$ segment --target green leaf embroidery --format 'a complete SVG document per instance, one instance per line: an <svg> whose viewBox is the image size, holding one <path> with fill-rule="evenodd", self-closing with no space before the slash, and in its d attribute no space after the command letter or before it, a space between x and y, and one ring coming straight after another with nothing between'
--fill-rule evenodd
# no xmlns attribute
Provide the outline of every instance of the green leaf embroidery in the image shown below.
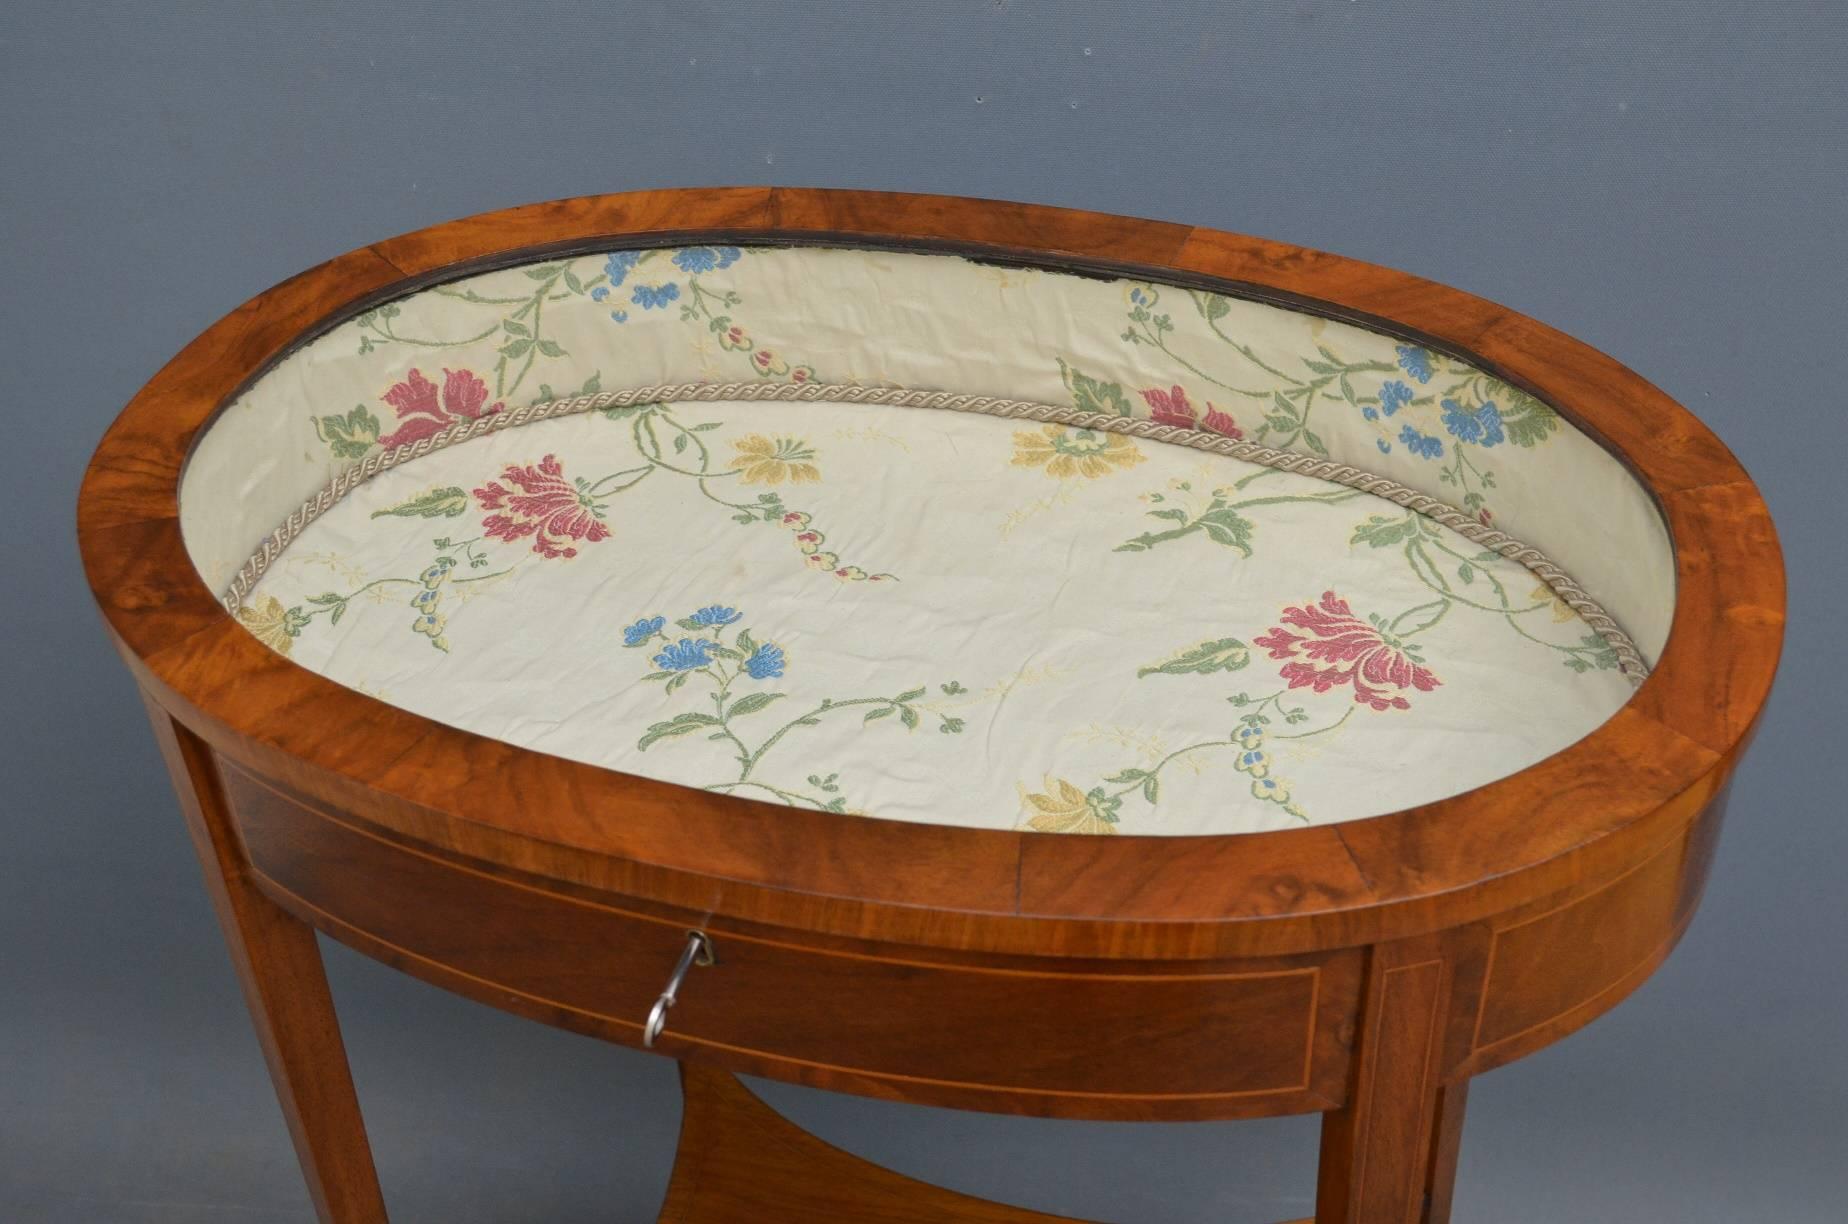
<svg viewBox="0 0 1848 1224"><path fill-rule="evenodd" d="M337 414L316 418L314 423L318 438L329 446L334 456L340 459L360 458L377 443L380 435L379 420L361 403L345 416Z"/></svg>
<svg viewBox="0 0 1848 1224"><path fill-rule="evenodd" d="M1072 394L1075 407L1080 411L1129 416L1131 410L1120 384L1106 381L1090 376L1060 360L1061 371Z"/></svg>
<svg viewBox="0 0 1848 1224"><path fill-rule="evenodd" d="M1203 642L1164 662L1139 669L1137 673L1138 678L1156 674L1203 674L1239 670L1247 666L1250 660L1249 648L1242 640L1228 637ZM1122 775L1107 780L1127 782L1136 780L1140 775L1137 771L1127 771ZM1136 777L1127 776L1136 772Z"/></svg>
<svg viewBox="0 0 1848 1224"><path fill-rule="evenodd" d="M1559 426L1557 413L1550 407L1531 395L1513 388L1507 388L1508 406L1502 413L1502 422L1509 441L1524 448L1531 448L1546 440Z"/></svg>
<svg viewBox="0 0 1848 1224"><path fill-rule="evenodd" d="M742 697L731 706L728 712L728 717L737 717L761 711L786 694L755 692Z"/></svg>
<svg viewBox="0 0 1848 1224"><path fill-rule="evenodd" d="M1419 531L1415 518L1409 515L1398 518L1374 514L1364 523L1357 526L1350 540L1350 545L1366 542L1375 548L1385 548L1417 536Z"/></svg>
<svg viewBox="0 0 1848 1224"><path fill-rule="evenodd" d="M638 749L643 750L662 739L684 735L700 729L719 725L719 720L713 716L701 713L683 713L670 720L652 724L638 742Z"/></svg>
<svg viewBox="0 0 1848 1224"><path fill-rule="evenodd" d="M436 488L414 496L394 506L373 512L370 517L374 519L389 516L435 518L457 517L466 512L469 504L467 493L460 487L448 486Z"/></svg>
<svg viewBox="0 0 1848 1224"><path fill-rule="evenodd" d="M1106 823L1115 824L1120 822L1119 811L1121 807L1121 799L1106 793L1102 787L1097 787L1085 793L1086 802L1093 815Z"/></svg>
<svg viewBox="0 0 1848 1224"><path fill-rule="evenodd" d="M1251 523L1229 506L1207 511L1197 522L1208 536L1217 543L1238 549L1246 557L1253 555L1250 545Z"/></svg>
<svg viewBox="0 0 1848 1224"><path fill-rule="evenodd" d="M653 414L662 407L659 402L614 405L598 410L603 415L613 421L620 421L643 415Z"/></svg>
<svg viewBox="0 0 1848 1224"><path fill-rule="evenodd" d="M1566 664L1575 671L1600 670L1616 670L1619 665L1614 648L1603 638L1594 631L1581 636L1581 645L1566 659Z"/></svg>

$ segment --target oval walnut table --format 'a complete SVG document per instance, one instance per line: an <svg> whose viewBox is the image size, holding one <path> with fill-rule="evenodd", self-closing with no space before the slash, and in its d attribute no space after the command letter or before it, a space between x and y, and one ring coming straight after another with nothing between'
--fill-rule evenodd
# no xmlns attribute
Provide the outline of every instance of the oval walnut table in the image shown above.
<svg viewBox="0 0 1848 1224"><path fill-rule="evenodd" d="M827 1146L774 1114L731 1077L738 1071L887 1099L1047 1117L1189 1120L1322 1112L1319 1224L1447 1220L1469 1078L1554 1042L1617 1003L1660 964L1692 916L1716 841L1729 778L1768 693L1782 637L1783 571L1766 507L1733 456L1691 415L1615 361L1516 313L1392 270L1227 233L1015 204L780 188L609 195L515 209L438 226L348 253L241 306L183 350L121 413L88 468L79 508L83 562L110 631L145 695L321 1218L385 1219L314 931L480 1002L680 1060L687 1110L664 1221L1051 1219L914 1182Z"/></svg>

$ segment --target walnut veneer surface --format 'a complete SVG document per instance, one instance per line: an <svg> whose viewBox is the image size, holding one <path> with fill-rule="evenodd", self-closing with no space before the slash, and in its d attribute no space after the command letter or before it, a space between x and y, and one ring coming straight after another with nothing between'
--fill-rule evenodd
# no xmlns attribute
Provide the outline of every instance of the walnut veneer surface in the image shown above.
<svg viewBox="0 0 1848 1224"><path fill-rule="evenodd" d="M657 1049L689 1064L689 1130L704 1151L736 1151L726 1133L768 1127L703 1068L743 1071L893 1099L1048 1116L1185 1119L1324 1112L1318 1222L1446 1220L1468 1078L1559 1039L1618 1002L1662 961L1692 916L1718 836L1726 784L1763 706L1782 642L1783 578L1772 525L1757 492L1726 448L1691 415L1613 360L1507 309L1394 271L1237 235L1023 205L916 196L740 188L636 193L542 204L445 224L344 255L244 305L183 350L124 411L95 454L78 508L84 563L110 632L145 693L323 1219L379 1221L382 1209L311 929L487 1004L632 1045L692 926L710 933L719 963L691 970ZM445 727L330 682L269 650L227 613L187 559L176 500L187 456L220 407L269 364L333 322L429 282L543 254L696 241L802 241L960 251L1039 265L1114 268L1351 319L1461 357L1545 401L1616 455L1655 497L1675 546L1672 626L1652 675L1616 714L1579 742L1510 776L1431 804L1338 825L1197 838L1093 837L893 822L765 804L606 771ZM680 1174L665 1219L742 1219L717 1173L704 1192ZM824 1168L833 1156L781 1141L771 1146L790 1167ZM930 1200L904 1219L954 1218L958 1207L894 1186L888 1197ZM794 1190L751 1218L813 1218Z"/></svg>

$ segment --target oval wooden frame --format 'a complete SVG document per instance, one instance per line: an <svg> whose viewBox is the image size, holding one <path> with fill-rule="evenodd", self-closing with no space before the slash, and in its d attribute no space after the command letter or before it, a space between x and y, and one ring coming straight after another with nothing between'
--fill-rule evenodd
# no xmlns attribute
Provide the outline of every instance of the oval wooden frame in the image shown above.
<svg viewBox="0 0 1848 1224"><path fill-rule="evenodd" d="M1228 233L1037 206L926 196L772 188L645 191L522 207L446 223L356 250L279 285L229 314L184 349L131 401L98 447L81 487L80 545L89 580L123 655L147 688L223 753L425 846L678 907L826 933L956 948L1066 955L1186 958L1291 952L1413 935L1613 876L1681 828L1724 783L1767 697L1782 640L1783 576L1772 523L1758 492L1724 444L1679 405L1619 363L1538 322L1460 291L1354 260ZM676 242L692 238L886 245L952 251L1049 266L1105 267L1299 306L1444 348L1543 398L1626 461L1658 499L1675 544L1677 589L1671 635L1652 676L1618 714L1582 741L1518 774L1439 802L1356 822L1245 836L1083 838L912 824L789 809L685 789L511 747L395 709L318 676L269 651L228 616L187 559L177 522L179 478L192 445L222 406L286 350L361 309L438 279L563 249Z"/></svg>
<svg viewBox="0 0 1848 1224"><path fill-rule="evenodd" d="M273 288L206 330L135 396L96 449L78 503L80 549L93 592L147 702L322 1220L377 1224L385 1215L312 928L450 989L547 1022L630 1044L694 923L713 933L720 964L693 972L661 1046L683 1062L686 1129L662 1220L694 1224L813 1218L859 1203L895 1220L1059 1224L1048 1217L956 1196L856 1161L773 1118L719 1067L925 1103L1056 1116L1182 1119L1324 1112L1316 1224L1439 1224L1448 1219L1468 1078L1555 1041L1611 1007L1655 970L1692 918L1718 836L1725 787L1767 698L1781 645L1785 587L1776 537L1760 495L1724 446L1684 409L1615 361L1510 310L1399 272L1253 238L1059 209L939 197L767 188L725 188L588 197L467 218L359 249ZM188 453L219 410L284 353L361 309L436 281L547 254L696 240L872 245L1142 276L1310 309L1447 350L1543 398L1625 461L1658 500L1676 551L1672 632L1651 676L1614 718L1555 756L1470 793L1372 819L1271 833L1196 837L1079 837L912 824L760 804L569 762L440 725L337 685L269 650L231 618L192 567L180 534L177 496Z"/></svg>

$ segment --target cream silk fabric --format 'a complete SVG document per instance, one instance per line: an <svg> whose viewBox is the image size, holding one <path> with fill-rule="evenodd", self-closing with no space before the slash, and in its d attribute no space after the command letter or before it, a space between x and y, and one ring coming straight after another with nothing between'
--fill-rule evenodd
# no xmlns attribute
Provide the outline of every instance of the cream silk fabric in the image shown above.
<svg viewBox="0 0 1848 1224"><path fill-rule="evenodd" d="M303 665L404 708L523 746L684 784L908 820L1166 834L1247 831L1361 817L1467 789L1541 759L1602 722L1631 691L1595 638L1522 569L1367 494L1164 444L927 410L822 404L678 404L613 420L598 413L529 425L438 452L368 483L308 529L257 587L244 618ZM692 442L651 465L647 430ZM1340 659L1316 660L1310 645L1347 644Z"/></svg>
<svg viewBox="0 0 1848 1224"><path fill-rule="evenodd" d="M340 682L438 720L511 742L652 777L770 800L917 821L1099 833L1217 834L1355 819L1466 790L1528 765L1590 732L1631 692L1601 641L1522 569L1367 494L1161 443L924 409L760 402L650 406L528 424L432 453L364 484L300 535L247 600L240 618L267 643ZM181 519L196 565L217 587L302 498L373 448L414 440L452 421L583 389L753 377L943 388L1121 411L1339 458L1464 506L1553 554L1655 657L1672 603L1671 553L1650 500L1614 459L1539 404L1447 357L1307 314L1182 290L887 252L713 248L590 256L494 273L416 295L339 326L278 363L212 426L185 474Z"/></svg>

